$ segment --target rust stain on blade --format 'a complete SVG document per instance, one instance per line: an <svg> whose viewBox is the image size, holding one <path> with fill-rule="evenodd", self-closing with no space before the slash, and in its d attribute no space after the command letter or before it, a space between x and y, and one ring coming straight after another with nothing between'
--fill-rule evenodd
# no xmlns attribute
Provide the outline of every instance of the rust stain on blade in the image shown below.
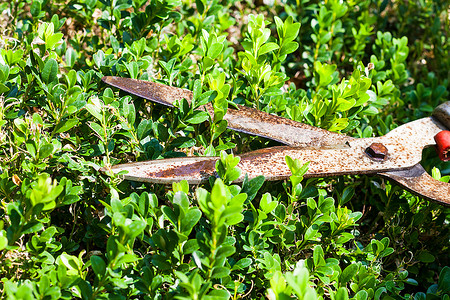
<svg viewBox="0 0 450 300"><path fill-rule="evenodd" d="M304 147L313 146L319 147L335 145L340 145L345 148L345 143L353 140L353 138L340 134L332 132L305 124L289 119L270 114L248 107L238 105L239 110L233 109L228 109L227 113L223 118L228 121L229 128L237 131L264 137L281 142L287 145Z"/></svg>
<svg viewBox="0 0 450 300"><path fill-rule="evenodd" d="M386 172L380 173L381 176L394 180L408 190L419 195L438 202L447 206L450 206L450 183L441 182L431 177L419 163L410 169Z"/></svg>
<svg viewBox="0 0 450 300"><path fill-rule="evenodd" d="M190 102L192 99L192 92L188 90L148 81L126 78L111 76L106 76L102 78L103 82L110 85L123 90L134 95L153 101L160 104L172 107L176 100L180 100L184 98Z"/></svg>
<svg viewBox="0 0 450 300"><path fill-rule="evenodd" d="M179 158L163 159L159 160L147 161L116 165L111 168L111 171L115 173L126 171L124 178L130 180L145 182L169 184L170 183L186 180L191 184L198 184L206 181L210 176L215 174L215 164L218 159L217 157L181 157Z"/></svg>

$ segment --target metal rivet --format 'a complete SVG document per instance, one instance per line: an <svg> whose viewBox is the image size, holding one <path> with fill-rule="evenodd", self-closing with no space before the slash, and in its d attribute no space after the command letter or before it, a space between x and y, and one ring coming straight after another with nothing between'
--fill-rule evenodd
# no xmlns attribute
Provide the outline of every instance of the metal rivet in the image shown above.
<svg viewBox="0 0 450 300"><path fill-rule="evenodd" d="M382 161L386 159L387 157L388 151L386 147L381 143L372 143L370 146L365 149L365 153L371 158L378 161Z"/></svg>

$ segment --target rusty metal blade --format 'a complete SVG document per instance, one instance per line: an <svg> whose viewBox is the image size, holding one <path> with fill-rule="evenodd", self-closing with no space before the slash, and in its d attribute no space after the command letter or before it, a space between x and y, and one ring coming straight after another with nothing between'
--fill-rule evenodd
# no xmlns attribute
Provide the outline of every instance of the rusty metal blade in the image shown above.
<svg viewBox="0 0 450 300"><path fill-rule="evenodd" d="M423 148L434 144L433 136L442 130L443 126L432 118L424 118L399 127L385 136L374 138L355 139L347 143L347 147L340 148L334 147L290 147L286 146L267 148L239 155L240 159L238 166L242 171L242 175L236 182L242 181L246 173L250 179L262 175L268 180L281 180L289 177L291 173L285 162L285 157L289 156L294 159L299 159L301 163L310 162L306 177L322 177L346 174L358 174L377 173L410 168L417 164L421 161ZM115 174L121 171L128 171L124 178L139 181L161 183L168 183L186 180L190 183L197 184L205 181L210 176L215 174L215 164L218 159L217 157L187 157L143 162L112 166L112 170ZM386 156L383 160L375 159L366 153L366 149L374 143L382 144L386 149Z"/></svg>
<svg viewBox="0 0 450 300"><path fill-rule="evenodd" d="M224 118L228 123L228 128L236 131L263 137L271 139L291 146L308 147L317 147L339 145L337 146L345 147L346 142L354 140L353 138L308 125L278 116L269 114L249 107L238 105L238 109L229 108ZM188 90L147 81L110 76L105 76L101 80L110 85L123 90L132 94L157 103L172 107L176 101L184 98L190 102L193 96L192 92ZM209 102L204 108L212 117L214 113L212 106Z"/></svg>
<svg viewBox="0 0 450 300"><path fill-rule="evenodd" d="M378 174L384 177L394 180L408 190L423 197L436 201L447 206L450 206L450 183L447 183L436 180L430 176L420 164L417 164L409 169L385 172Z"/></svg>
<svg viewBox="0 0 450 300"><path fill-rule="evenodd" d="M173 107L175 102L184 98L190 102L193 95L191 91L184 89L153 82L112 76L103 76L102 81L107 84L120 89L137 96L166 106Z"/></svg>

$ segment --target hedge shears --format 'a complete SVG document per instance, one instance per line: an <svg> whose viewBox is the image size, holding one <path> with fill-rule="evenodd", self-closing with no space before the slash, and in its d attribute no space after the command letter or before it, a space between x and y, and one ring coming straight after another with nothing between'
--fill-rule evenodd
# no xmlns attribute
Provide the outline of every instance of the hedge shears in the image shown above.
<svg viewBox="0 0 450 300"><path fill-rule="evenodd" d="M238 166L242 171L242 175L234 182L241 182L246 175L250 179L262 175L269 181L288 179L291 173L285 161L287 155L304 163L309 162L309 168L304 177L322 177L359 174L376 174L397 182L408 190L412 192L445 205L450 205L450 184L433 179L420 164L423 148L435 146L441 159L445 161L450 160L450 101L436 107L432 116L424 118L399 126L384 136L367 138L355 138L332 132L254 109L249 107L238 105L234 108L229 108L223 119L226 120L230 129L278 141L286 145L262 149L238 155L240 159ZM104 172L125 173L124 178L128 180L166 184L186 180L191 184L199 184L207 181L210 176L215 176L215 165L219 157L195 157L172 158L115 165L109 168L102 168ZM172 107L175 102L184 99L191 102L194 94L188 90L153 82L120 77L106 76L101 79L107 84L132 94L157 103ZM213 104L209 103L200 108L206 110L212 117L214 113Z"/></svg>

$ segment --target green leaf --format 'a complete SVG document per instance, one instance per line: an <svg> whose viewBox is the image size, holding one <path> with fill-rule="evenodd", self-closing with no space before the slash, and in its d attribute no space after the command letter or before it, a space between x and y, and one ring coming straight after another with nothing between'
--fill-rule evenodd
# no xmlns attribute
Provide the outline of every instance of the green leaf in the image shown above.
<svg viewBox="0 0 450 300"><path fill-rule="evenodd" d="M183 255L185 255L190 254L199 249L199 245L197 239L191 239L187 241L183 244L182 251Z"/></svg>
<svg viewBox="0 0 450 300"><path fill-rule="evenodd" d="M163 206L161 209L162 213L166 216L167 220L168 220L176 227L178 227L178 219L173 210L167 206Z"/></svg>
<svg viewBox="0 0 450 300"><path fill-rule="evenodd" d="M216 59L218 55L219 56L223 49L223 44L221 43L213 43L209 49L208 48L207 56L212 59Z"/></svg>
<svg viewBox="0 0 450 300"><path fill-rule="evenodd" d="M32 157L36 157L37 153L36 151L36 147L34 141L27 141L25 145L27 150L30 154Z"/></svg>
<svg viewBox="0 0 450 300"><path fill-rule="evenodd" d="M130 235L129 233L130 238L134 238L141 234L145 228L146 228L147 224L144 220L134 220L131 224L127 226L129 230Z"/></svg>
<svg viewBox="0 0 450 300"><path fill-rule="evenodd" d="M252 263L252 259L248 258L242 258L233 265L231 270L233 271L237 270L241 270L246 268L250 266Z"/></svg>
<svg viewBox="0 0 450 300"><path fill-rule="evenodd" d="M327 64L323 64L318 61L316 61L314 65L315 70L319 76L319 82L318 87L324 87L331 83L332 82L334 78L334 74L336 70L337 66L333 64L331 65Z"/></svg>
<svg viewBox="0 0 450 300"><path fill-rule="evenodd" d="M363 290L361 290L353 297L357 300L366 300L368 299L368 295L367 291Z"/></svg>
<svg viewBox="0 0 450 300"><path fill-rule="evenodd" d="M201 95L202 89L202 85L201 80L197 79L194 81L193 92L193 99L198 100Z"/></svg>
<svg viewBox="0 0 450 300"><path fill-rule="evenodd" d="M54 33L45 40L47 49L51 49L55 48L55 47L61 40L63 36L63 34L61 33Z"/></svg>
<svg viewBox="0 0 450 300"><path fill-rule="evenodd" d="M270 42L265 44L259 49L258 54L259 56L275 50L279 48L279 47L276 43Z"/></svg>
<svg viewBox="0 0 450 300"><path fill-rule="evenodd" d="M123 106L124 116L126 117L127 121L130 126L134 126L135 121L136 117L136 112L135 107L133 103L129 103L126 101L124 101Z"/></svg>
<svg viewBox="0 0 450 300"><path fill-rule="evenodd" d="M337 290L335 297L336 300L348 300L349 298L348 292L347 288L343 287L342 287Z"/></svg>
<svg viewBox="0 0 450 300"><path fill-rule="evenodd" d="M225 289L221 290L214 289L206 295L202 297L202 299L207 300L226 300L230 299L231 296L229 291Z"/></svg>
<svg viewBox="0 0 450 300"><path fill-rule="evenodd" d="M222 245L217 249L216 254L216 259L219 260L226 258L234 254L236 250L237 249L233 246L229 245Z"/></svg>
<svg viewBox="0 0 450 300"><path fill-rule="evenodd" d="M52 144L48 143L43 145L39 148L39 152L38 157L41 159L43 159L47 157L51 154L52 154L53 150L54 149Z"/></svg>
<svg viewBox="0 0 450 300"><path fill-rule="evenodd" d="M314 240L316 239L316 235L318 232L319 228L317 224L314 224L309 227L308 228L305 233L304 239L305 241Z"/></svg>
<svg viewBox="0 0 450 300"><path fill-rule="evenodd" d="M54 130L55 130L56 133L61 133L65 132L69 130L78 124L78 119L67 119L58 123Z"/></svg>
<svg viewBox="0 0 450 300"><path fill-rule="evenodd" d="M228 276L230 273L230 269L226 267L214 267L211 271L211 278L222 278Z"/></svg>
<svg viewBox="0 0 450 300"><path fill-rule="evenodd" d="M277 207L278 203L277 201L272 201L272 198L270 193L265 193L262 197L260 203L260 208L263 212L267 214L271 212Z"/></svg>
<svg viewBox="0 0 450 300"><path fill-rule="evenodd" d="M201 218L202 214L200 210L196 208L194 208L189 210L181 221L181 232L186 233L184 234L189 235L193 228L198 222Z"/></svg>
<svg viewBox="0 0 450 300"><path fill-rule="evenodd" d="M98 256L94 255L90 257L91 265L95 274L100 278L102 278L106 273L106 264L102 258Z"/></svg>
<svg viewBox="0 0 450 300"><path fill-rule="evenodd" d="M248 201L252 201L255 197L257 193L261 188L264 183L265 179L265 177L261 175L249 180L248 182L248 177L247 175L244 179L242 190L242 194L243 193L247 194L248 198L247 196Z"/></svg>
<svg viewBox="0 0 450 300"><path fill-rule="evenodd" d="M351 265L347 266L341 274L339 278L339 281L341 285L343 285L351 280L356 273L358 272L359 266L360 265L354 264L349 264Z"/></svg>
<svg viewBox="0 0 450 300"><path fill-rule="evenodd" d="M58 69L58 64L55 59L51 58L47 60L45 64L41 74L43 82L48 84L48 83L52 82L57 79Z"/></svg>
<svg viewBox="0 0 450 300"><path fill-rule="evenodd" d="M301 25L302 24L298 23L287 24L290 20L288 19L293 19L292 16L289 16L285 23L286 23L287 26L286 31L284 38L285 41L293 41L298 35Z"/></svg>
<svg viewBox="0 0 450 300"><path fill-rule="evenodd" d="M185 148L189 148L195 146L196 142L197 141L193 138L185 137L179 137L172 141L172 146L175 147L182 149Z"/></svg>
<svg viewBox="0 0 450 300"><path fill-rule="evenodd" d="M43 229L44 229L44 225L41 223L37 221L32 221L28 223L22 228L21 235L28 234L40 231Z"/></svg>
<svg viewBox="0 0 450 300"><path fill-rule="evenodd" d="M434 255L433 255L427 251L422 251L415 257L422 262L427 263L431 263L435 261L435 259Z"/></svg>
<svg viewBox="0 0 450 300"><path fill-rule="evenodd" d="M30 8L30 12L33 18L34 18L38 17L41 11L41 2L36 0L34 1L32 1Z"/></svg>
<svg viewBox="0 0 450 300"><path fill-rule="evenodd" d="M96 133L98 138L104 142L107 142L103 139L105 139L105 132L103 128L98 124L94 122L91 122L89 125L94 132Z"/></svg>
<svg viewBox="0 0 450 300"><path fill-rule="evenodd" d="M97 4L97 0L86 0L85 2L87 7L91 10L94 8L95 8L96 4Z"/></svg>
<svg viewBox="0 0 450 300"><path fill-rule="evenodd" d="M441 271L439 275L438 284L438 290L441 291L441 294L449 293L450 291L450 268L449 266L445 266Z"/></svg>
<svg viewBox="0 0 450 300"><path fill-rule="evenodd" d="M32 117L33 121L34 124L43 126L44 124L42 118L38 113L34 113Z"/></svg>
<svg viewBox="0 0 450 300"><path fill-rule="evenodd" d="M101 50L100 50L95 53L94 53L92 57L96 66L100 69L103 64L103 62L105 58L105 55L103 51ZM128 70L128 64L125 63L125 65L127 68Z"/></svg>
<svg viewBox="0 0 450 300"><path fill-rule="evenodd" d="M324 254L322 247L320 245L316 245L313 251L313 259L315 268L317 268L325 265Z"/></svg>
<svg viewBox="0 0 450 300"><path fill-rule="evenodd" d="M6 248L8 244L8 240L6 236L6 231L4 230L0 230L0 251Z"/></svg>
<svg viewBox="0 0 450 300"><path fill-rule="evenodd" d="M1 83L0 84L0 94L2 94L9 91L10 90L5 84Z"/></svg>
<svg viewBox="0 0 450 300"><path fill-rule="evenodd" d="M143 119L139 124L136 130L137 136L139 140L142 140L145 136L149 134L149 133L152 129L152 121L150 120Z"/></svg>
<svg viewBox="0 0 450 300"><path fill-rule="evenodd" d="M190 114L186 120L187 123L192 124L199 124L209 119L209 114L205 111L194 111L191 115Z"/></svg>
<svg viewBox="0 0 450 300"><path fill-rule="evenodd" d="M139 67L137 63L138 62L133 61L130 63L126 64L126 67L130 75L130 78L137 79L138 77L139 71Z"/></svg>
<svg viewBox="0 0 450 300"><path fill-rule="evenodd" d="M279 55L281 56L289 54L297 50L299 46L300 45L296 42L289 42L287 43L282 45L281 50L280 48Z"/></svg>

